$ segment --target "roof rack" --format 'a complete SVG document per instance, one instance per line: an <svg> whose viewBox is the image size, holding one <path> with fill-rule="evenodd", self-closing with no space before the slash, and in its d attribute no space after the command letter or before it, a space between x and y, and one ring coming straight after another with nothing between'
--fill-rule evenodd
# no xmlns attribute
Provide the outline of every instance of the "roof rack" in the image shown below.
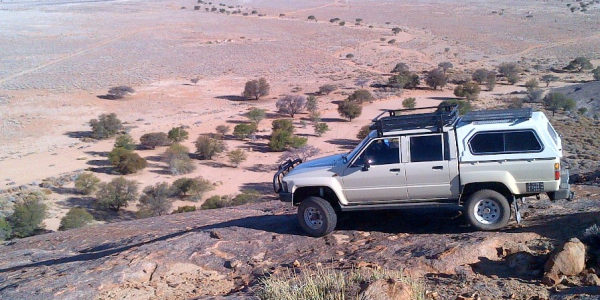
<svg viewBox="0 0 600 300"><path fill-rule="evenodd" d="M443 132L443 127L454 123L458 116L458 105L450 105L452 106L436 107L428 107L409 109L403 109L387 110L380 114L372 120L374 122L370 127L371 130L377 130L378 136L382 136L386 132L399 130L418 129L428 128L437 132ZM403 113L423 110L430 110L435 108L434 112L399 115ZM388 116L383 115L388 114Z"/></svg>
<svg viewBox="0 0 600 300"><path fill-rule="evenodd" d="M482 121L503 120L522 119L527 119L531 118L532 114L532 108L523 108L519 109L513 109L493 110L489 110L475 111L469 112L462 117L461 121L467 122Z"/></svg>

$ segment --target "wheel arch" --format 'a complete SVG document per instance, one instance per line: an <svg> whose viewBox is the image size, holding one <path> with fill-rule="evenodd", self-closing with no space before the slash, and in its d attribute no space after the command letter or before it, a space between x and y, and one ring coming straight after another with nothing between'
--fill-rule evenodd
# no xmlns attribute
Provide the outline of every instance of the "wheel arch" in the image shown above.
<svg viewBox="0 0 600 300"><path fill-rule="evenodd" d="M297 206L305 199L309 197L314 196L322 198L327 201L333 206L336 211L340 210L340 200L337 194L331 187L325 186L307 186L303 187L299 187L294 191L293 196L293 205Z"/></svg>
<svg viewBox="0 0 600 300"><path fill-rule="evenodd" d="M504 196L508 201L510 205L514 198L512 193L508 187L504 183L500 182L480 182L478 183L471 183L467 184L463 187L459 202L459 204L463 205L469 197L477 191L486 189L491 190L498 192Z"/></svg>

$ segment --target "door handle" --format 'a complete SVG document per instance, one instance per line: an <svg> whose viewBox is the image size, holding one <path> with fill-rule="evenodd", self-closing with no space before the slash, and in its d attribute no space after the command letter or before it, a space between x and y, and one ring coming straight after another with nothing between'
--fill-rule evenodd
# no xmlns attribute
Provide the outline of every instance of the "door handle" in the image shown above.
<svg viewBox="0 0 600 300"><path fill-rule="evenodd" d="M432 169L435 170L443 170L443 166L433 166Z"/></svg>
<svg viewBox="0 0 600 300"><path fill-rule="evenodd" d="M398 168L394 169L391 169L388 171L393 172L400 172L400 169Z"/></svg>

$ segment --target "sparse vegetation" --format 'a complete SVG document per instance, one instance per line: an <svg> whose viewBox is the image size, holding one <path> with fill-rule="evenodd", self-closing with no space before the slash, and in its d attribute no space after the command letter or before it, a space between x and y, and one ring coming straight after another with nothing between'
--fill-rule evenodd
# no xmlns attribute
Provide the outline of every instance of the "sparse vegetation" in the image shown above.
<svg viewBox="0 0 600 300"><path fill-rule="evenodd" d="M336 85L329 84L325 84L325 85L319 87L319 92L320 94L324 94L328 95L332 92L338 89Z"/></svg>
<svg viewBox="0 0 600 300"><path fill-rule="evenodd" d="M344 118L346 118L350 121L360 116L362 112L362 106L358 103L353 101L347 100L343 101L338 104L338 113Z"/></svg>
<svg viewBox="0 0 600 300"><path fill-rule="evenodd" d="M360 89L355 91L348 97L348 101L355 102L361 104L365 102L369 102L373 100L373 96L370 91L364 89Z"/></svg>
<svg viewBox="0 0 600 300"><path fill-rule="evenodd" d="M307 98L305 107L308 112L313 113L318 112L319 104L319 100L316 96L312 95L311 95L308 97Z"/></svg>
<svg viewBox="0 0 600 300"><path fill-rule="evenodd" d="M167 134L163 132L155 132L151 133L147 133L141 136L140 139L141 145L145 147L150 149L154 149L158 146L166 146L170 144L171 142Z"/></svg>
<svg viewBox="0 0 600 300"><path fill-rule="evenodd" d="M293 124L291 119L279 119L272 122L272 132L269 143L269 148L273 151L282 151L289 147L298 148L306 144L308 138L298 137L293 135L294 129Z"/></svg>
<svg viewBox="0 0 600 300"><path fill-rule="evenodd" d="M499 65L498 69L500 73L504 75L509 83L513 85L517 83L519 80L519 72L521 71L519 67L516 63L512 62L510 63L503 63Z"/></svg>
<svg viewBox="0 0 600 300"><path fill-rule="evenodd" d="M408 97L410 98L407 98L402 101L402 105L403 107L408 109L412 109L416 107L416 98L412 97Z"/></svg>
<svg viewBox="0 0 600 300"><path fill-rule="evenodd" d="M450 62L443 62L439 64L438 63L438 67L440 67L443 71L445 75L446 73L449 69L453 68L453 64Z"/></svg>
<svg viewBox="0 0 600 300"><path fill-rule="evenodd" d="M535 78L530 78L525 84L525 86L529 92L530 91L536 89L539 87L539 81Z"/></svg>
<svg viewBox="0 0 600 300"><path fill-rule="evenodd" d="M542 82L546 83L546 87L548 87L551 82L554 82L559 80L559 77L558 77L554 75L548 74L543 76L542 75L541 80Z"/></svg>
<svg viewBox="0 0 600 300"><path fill-rule="evenodd" d="M118 177L107 183L100 183L98 192L96 194L96 205L101 209L117 211L126 206L131 201L135 201L138 196L138 182L134 180L128 180L123 177Z"/></svg>
<svg viewBox="0 0 600 300"><path fill-rule="evenodd" d="M163 155L163 159L169 166L169 172L174 175L188 174L195 170L196 166L194 164L192 160L189 156L189 148L186 147L178 143L174 143L167 149Z"/></svg>
<svg viewBox="0 0 600 300"><path fill-rule="evenodd" d="M357 134L357 139L361 140L368 136L371 131L370 126L371 125L365 125L361 127Z"/></svg>
<svg viewBox="0 0 600 300"><path fill-rule="evenodd" d="M172 194L175 195L188 198L189 200L196 201L202 198L204 194L210 191L214 190L214 186L211 182L207 180L202 177L197 177L195 178L181 178L174 181L171 188Z"/></svg>
<svg viewBox="0 0 600 300"><path fill-rule="evenodd" d="M173 143L179 143L188 139L189 135L189 134L184 128L180 127L174 127L168 132L167 136L169 140Z"/></svg>
<svg viewBox="0 0 600 300"><path fill-rule="evenodd" d="M233 134L236 138L240 139L244 139L255 133L257 131L257 127L256 123L243 123L236 125L234 128Z"/></svg>
<svg viewBox="0 0 600 300"><path fill-rule="evenodd" d="M118 87L114 87L110 88L107 94L107 97L111 99L121 99L131 94L135 93L134 89L128 86L116 86Z"/></svg>
<svg viewBox="0 0 600 300"><path fill-rule="evenodd" d="M123 129L122 123L114 112L109 114L101 114L97 119L93 119L89 121L92 131L91 137L95 139L106 139L116 135L120 131Z"/></svg>
<svg viewBox="0 0 600 300"><path fill-rule="evenodd" d="M480 69L476 69L471 76L473 81L478 82L476 83L481 84L485 82L488 76L489 71L487 69L481 68Z"/></svg>
<svg viewBox="0 0 600 300"><path fill-rule="evenodd" d="M196 147L196 152L202 159L206 159L210 160L215 155L223 152L227 150L227 148L225 144L222 140L213 138L209 135L203 134L198 137L194 143Z"/></svg>
<svg viewBox="0 0 600 300"><path fill-rule="evenodd" d="M315 134L320 137L325 133L330 130L329 126L325 123L323 123L317 122L313 124Z"/></svg>
<svg viewBox="0 0 600 300"><path fill-rule="evenodd" d="M565 95L561 93L553 92L555 93L550 93L546 95L543 99L544 106L549 110L553 112L553 116L557 110L562 109L565 111L570 111L576 108L576 104L575 99L569 98Z"/></svg>
<svg viewBox="0 0 600 300"><path fill-rule="evenodd" d="M218 125L215 130L216 130L217 133L223 137L228 134L231 128L227 125Z"/></svg>
<svg viewBox="0 0 600 300"><path fill-rule="evenodd" d="M257 80L251 80L246 82L244 90L242 96L248 99L254 98L257 101L260 97L268 95L270 91L270 86L266 79L261 77Z"/></svg>
<svg viewBox="0 0 600 300"><path fill-rule="evenodd" d="M122 148L113 148L113 150L108 153L108 159L110 163L114 166L117 171L122 174L131 174L143 169L147 166L147 161L136 153L126 149Z"/></svg>
<svg viewBox="0 0 600 300"><path fill-rule="evenodd" d="M247 154L244 150L240 149L236 149L231 151L227 154L229 161L236 169L238 167L240 163L244 162L247 158Z"/></svg>
<svg viewBox="0 0 600 300"><path fill-rule="evenodd" d="M472 110L472 106L470 102L468 101L454 99L452 100L446 100L440 103L441 104L437 107L440 109L444 109L444 108L449 106L458 105L459 114L463 115Z"/></svg>
<svg viewBox="0 0 600 300"><path fill-rule="evenodd" d="M139 209L137 213L138 217L141 218L156 216L166 215L171 208L172 202L169 198L171 190L167 182L156 183L156 184L152 186L147 186L143 191L140 197L138 207Z"/></svg>
<svg viewBox="0 0 600 300"><path fill-rule="evenodd" d="M89 213L83 208L73 207L67 213L61 220L59 230L64 231L72 229L84 227L90 223L94 220L93 216Z"/></svg>
<svg viewBox="0 0 600 300"><path fill-rule="evenodd" d="M302 112L305 107L306 103L306 97L302 95L284 95L276 102L276 106L279 112L283 114L289 114L293 118L295 114Z"/></svg>
<svg viewBox="0 0 600 300"><path fill-rule="evenodd" d="M88 195L93 193L97 190L99 182L100 184L100 179L93 174L91 173L81 173L83 174L79 174L75 180L75 188L78 193L80 193L84 195Z"/></svg>
<svg viewBox="0 0 600 300"><path fill-rule="evenodd" d="M123 148L127 150L133 150L137 147L132 137L128 134L121 134L117 136L114 144L114 148Z"/></svg>
<svg viewBox="0 0 600 300"><path fill-rule="evenodd" d="M246 117L251 121L257 124L258 125L266 116L266 112L264 109L260 109L255 107L253 107L246 113Z"/></svg>
<svg viewBox="0 0 600 300"><path fill-rule="evenodd" d="M304 162L308 160L308 158L318 155L320 153L320 149L310 145L306 145L298 148L293 148L283 153L278 159L278 163L284 162L288 160L293 160L300 159Z"/></svg>
<svg viewBox="0 0 600 300"><path fill-rule="evenodd" d="M478 96L481 90L481 89L477 83L471 82L467 82L467 83L460 85L456 86L454 90L454 94L458 97L464 97L468 100L473 100L477 99Z"/></svg>
<svg viewBox="0 0 600 300"><path fill-rule="evenodd" d="M441 68L437 68L430 71L428 73L425 80L426 84L431 87L436 91L437 87L443 88L446 84L447 82L447 78L445 74Z"/></svg>
<svg viewBox="0 0 600 300"><path fill-rule="evenodd" d="M209 198L201 205L201 209L205 210L210 209L215 209L236 206L243 205L249 203L254 203L260 201L262 197L261 193L255 190L247 189L248 190L243 190L241 194L239 194L233 198L229 196L220 196L216 195Z"/></svg>
<svg viewBox="0 0 600 300"><path fill-rule="evenodd" d="M177 208L177 209L172 212L172 214L185 213L189 212L193 212L197 210L196 206L186 205L185 206L181 206Z"/></svg>
<svg viewBox="0 0 600 300"><path fill-rule="evenodd" d="M0 242L10 238L12 235L12 228L9 222L2 216L0 216Z"/></svg>
<svg viewBox="0 0 600 300"><path fill-rule="evenodd" d="M395 36L396 35L402 31L402 29L398 27L394 27L393 29L392 27L392 32Z"/></svg>
<svg viewBox="0 0 600 300"><path fill-rule="evenodd" d="M589 60L590 59L588 59L584 57L577 57L568 64L565 68L567 70L573 70L577 72L581 72L584 70L592 69L594 67L593 66Z"/></svg>
<svg viewBox="0 0 600 300"><path fill-rule="evenodd" d="M12 234L16 237L21 238L30 236L35 234L36 231L44 228L43 221L46 215L47 206L44 204L45 196L40 192L28 192L20 198L15 204L13 213L8 220L12 229Z"/></svg>
<svg viewBox="0 0 600 300"><path fill-rule="evenodd" d="M405 88L409 89L417 87L420 83L420 77L415 73L410 71L408 66L404 63L398 63L391 72L397 74L390 77L388 81L388 85L397 88Z"/></svg>

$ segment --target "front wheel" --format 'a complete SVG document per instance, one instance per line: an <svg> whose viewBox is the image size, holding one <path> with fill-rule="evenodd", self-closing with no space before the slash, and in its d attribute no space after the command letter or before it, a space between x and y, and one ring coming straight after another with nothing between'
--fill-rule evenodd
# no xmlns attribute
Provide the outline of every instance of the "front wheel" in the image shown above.
<svg viewBox="0 0 600 300"><path fill-rule="evenodd" d="M322 198L316 197L310 197L301 201L297 214L299 222L304 231L306 231L310 236L317 237L322 237L332 232L335 228L337 221L337 216L331 204Z"/></svg>
<svg viewBox="0 0 600 300"><path fill-rule="evenodd" d="M471 195L467 200L466 205L466 215L470 224L477 229L487 231L500 229L507 225L510 217L510 206L505 196L493 190L481 190Z"/></svg>

